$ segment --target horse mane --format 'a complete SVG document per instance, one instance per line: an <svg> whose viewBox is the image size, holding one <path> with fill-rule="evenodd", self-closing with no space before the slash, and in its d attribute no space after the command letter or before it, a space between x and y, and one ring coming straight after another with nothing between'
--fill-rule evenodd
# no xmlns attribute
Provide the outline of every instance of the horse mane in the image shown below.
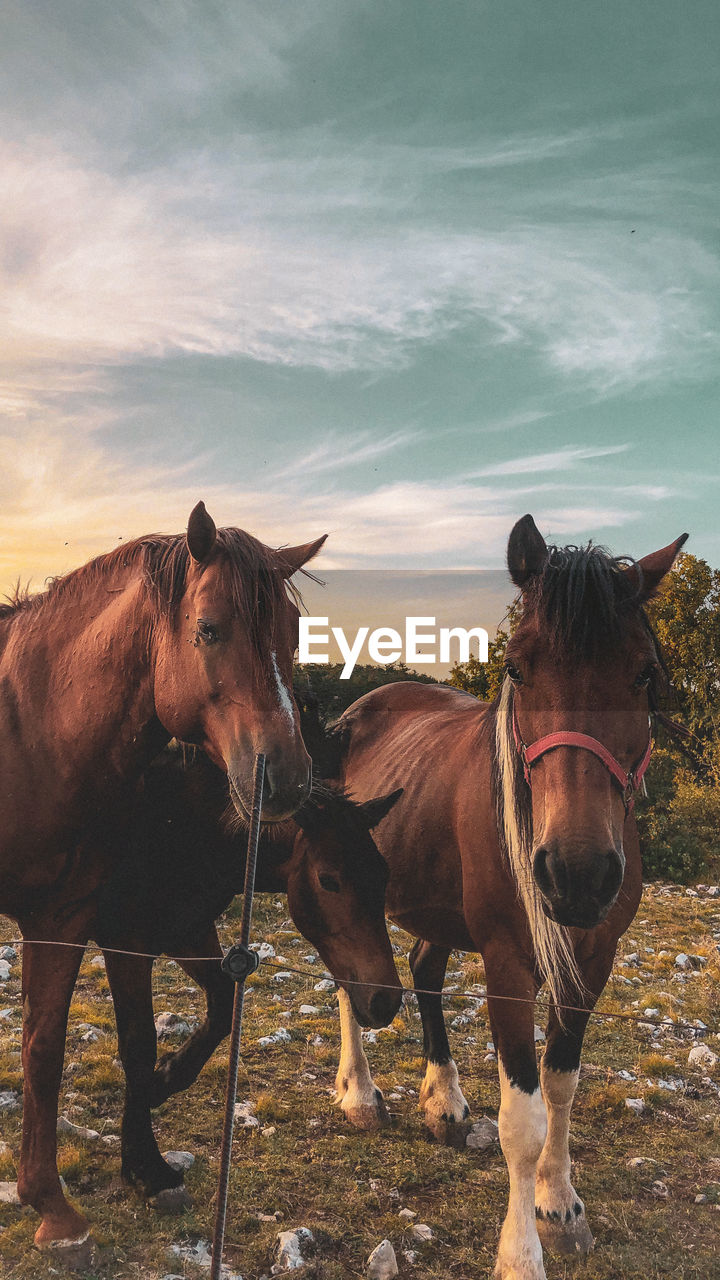
<svg viewBox="0 0 720 1280"><path fill-rule="evenodd" d="M647 620L640 606L642 575L639 565L631 557L611 555L603 546L589 543L585 546L548 546L548 555L543 571L531 579L524 590L522 600L523 614L535 614L542 627L543 637L548 646L565 659L578 661L595 659L608 647L618 643L633 615L639 615L647 627ZM628 568L635 568L635 575L627 573Z"/></svg>
<svg viewBox="0 0 720 1280"><path fill-rule="evenodd" d="M49 580L45 591L33 593L17 584L11 596L0 607L0 620L37 613L59 602L76 600L88 589L124 570L138 569L155 619L169 616L182 598L191 557L185 535L150 534L123 544L62 575ZM217 529L217 545L222 552L221 581L233 606L246 620L254 652L259 656L269 641L272 648L276 620L287 606L288 595L298 607L302 602L298 590L282 577L275 551L238 527Z"/></svg>
<svg viewBox="0 0 720 1280"><path fill-rule="evenodd" d="M524 909L530 930L538 969L542 979L547 985L562 1025L562 1005L574 1003L584 990L569 930L549 918L543 910L541 894L533 876L532 865L533 830L530 791L524 780L521 757L516 747L513 730L514 685L507 675L493 707L495 715L494 785L500 843L516 885L518 897Z"/></svg>

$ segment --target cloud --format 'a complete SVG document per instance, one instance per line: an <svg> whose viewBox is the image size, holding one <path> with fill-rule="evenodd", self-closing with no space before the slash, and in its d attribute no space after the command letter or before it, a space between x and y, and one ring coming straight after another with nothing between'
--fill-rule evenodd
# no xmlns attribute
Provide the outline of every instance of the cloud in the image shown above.
<svg viewBox="0 0 720 1280"><path fill-rule="evenodd" d="M347 436L330 435L321 443L315 446L288 465L274 472L275 479L291 476L295 477L310 476L328 472L336 473L383 456L395 450L411 446L421 438L422 432L407 429L393 432L381 437L373 437L369 431L354 432L350 431Z"/></svg>
<svg viewBox="0 0 720 1280"><path fill-rule="evenodd" d="M109 454L99 437L81 429L62 438L38 426L0 436L0 464L4 477L3 537L0 549L0 587L8 591L18 576L40 589L46 577L62 573L124 540L146 533L182 529L194 504L203 497L218 524L241 525L272 545L299 542L329 531L329 545L323 556L324 567L495 567L502 563L508 533L531 490L454 481L386 483L369 493L355 493L336 485L330 490L302 492L289 477L259 489L221 482L198 484L194 464L172 468L157 464L125 463ZM621 528L637 518L637 495L631 504L622 488L593 492L586 503L574 492L571 505L560 505L551 485L535 492L534 515L543 532L578 538L598 529Z"/></svg>
<svg viewBox="0 0 720 1280"><path fill-rule="evenodd" d="M627 443L613 446L596 446L584 447L569 445L557 450L502 461L471 472L470 477L474 478L513 475L551 471L573 470L578 462L615 455L626 452L630 447Z"/></svg>
<svg viewBox="0 0 720 1280"><path fill-rule="evenodd" d="M305 156L312 139L299 137L296 155L263 152L252 139L239 140L233 155L192 154L175 164L140 173L113 173L41 141L0 146L5 181L0 196L0 225L4 226L0 273L4 299L3 344L10 358L28 360L42 354L81 364L157 357L174 352L237 355L286 366L307 365L333 372L400 367L418 358L418 348L464 330L484 356L498 343L526 347L564 375L605 389L695 373L718 347L709 299L720 274L717 259L690 237L668 231L640 246L622 246L612 224L538 225L508 213L506 227L498 229L496 208L475 230L435 224L431 214L416 213L412 193L424 150L417 147L404 200L392 218L372 206L384 187L385 152L380 148L365 182L337 154Z"/></svg>

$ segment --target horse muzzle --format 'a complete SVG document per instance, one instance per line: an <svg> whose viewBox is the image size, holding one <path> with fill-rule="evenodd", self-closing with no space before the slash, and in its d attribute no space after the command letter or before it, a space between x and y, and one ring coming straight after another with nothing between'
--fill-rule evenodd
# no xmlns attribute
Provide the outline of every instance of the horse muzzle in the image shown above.
<svg viewBox="0 0 720 1280"><path fill-rule="evenodd" d="M533 876L542 896L543 909L550 918L562 926L589 929L602 923L616 899L624 876L625 861L623 852L614 848L605 851L569 849L558 844L548 843L536 849L533 861Z"/></svg>

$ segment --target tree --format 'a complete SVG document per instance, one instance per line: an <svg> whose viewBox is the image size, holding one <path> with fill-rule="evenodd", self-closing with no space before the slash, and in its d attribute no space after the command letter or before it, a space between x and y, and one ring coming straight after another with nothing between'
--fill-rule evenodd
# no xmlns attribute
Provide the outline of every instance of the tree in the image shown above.
<svg viewBox="0 0 720 1280"><path fill-rule="evenodd" d="M674 688L682 721L695 735L707 765L711 768L720 738L720 571L711 569L705 560L682 553L657 598L648 602L647 613L658 639Z"/></svg>

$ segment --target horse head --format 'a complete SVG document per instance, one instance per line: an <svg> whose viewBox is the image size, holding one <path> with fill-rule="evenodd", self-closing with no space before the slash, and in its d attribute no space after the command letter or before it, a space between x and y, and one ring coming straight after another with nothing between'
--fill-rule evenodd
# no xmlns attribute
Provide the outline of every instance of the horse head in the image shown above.
<svg viewBox="0 0 720 1280"><path fill-rule="evenodd" d="M292 814L308 796L311 784L311 764L302 739L292 689L292 663L298 640L299 609L287 580L318 552L325 538L300 546L273 550L239 529L217 529L202 502L190 514L186 539L176 541L155 567L153 585L166 607L155 632L154 698L157 715L170 735L199 746L228 774L231 799L241 814L250 812L254 755L262 752L266 757L263 821L279 820Z"/></svg>
<svg viewBox="0 0 720 1280"><path fill-rule="evenodd" d="M603 920L618 895L624 875L623 829L651 753L650 716L656 692L666 678L661 659L643 608L670 569L688 535L637 561L612 557L600 547L548 547L529 514L514 526L508 544L508 567L513 581L521 590L521 620L507 646L501 705L520 789L527 805L532 871L546 914L561 925L591 928Z"/></svg>
<svg viewBox="0 0 720 1280"><path fill-rule="evenodd" d="M299 829L295 840L287 887L289 911L299 930L310 940L340 985L346 988L358 1023L364 1026L379 1027L390 1023L401 1005L402 991L385 925L384 906L388 871L370 833L402 795L401 789L361 804L354 802L340 792L320 783L313 791L310 801L294 816Z"/></svg>

